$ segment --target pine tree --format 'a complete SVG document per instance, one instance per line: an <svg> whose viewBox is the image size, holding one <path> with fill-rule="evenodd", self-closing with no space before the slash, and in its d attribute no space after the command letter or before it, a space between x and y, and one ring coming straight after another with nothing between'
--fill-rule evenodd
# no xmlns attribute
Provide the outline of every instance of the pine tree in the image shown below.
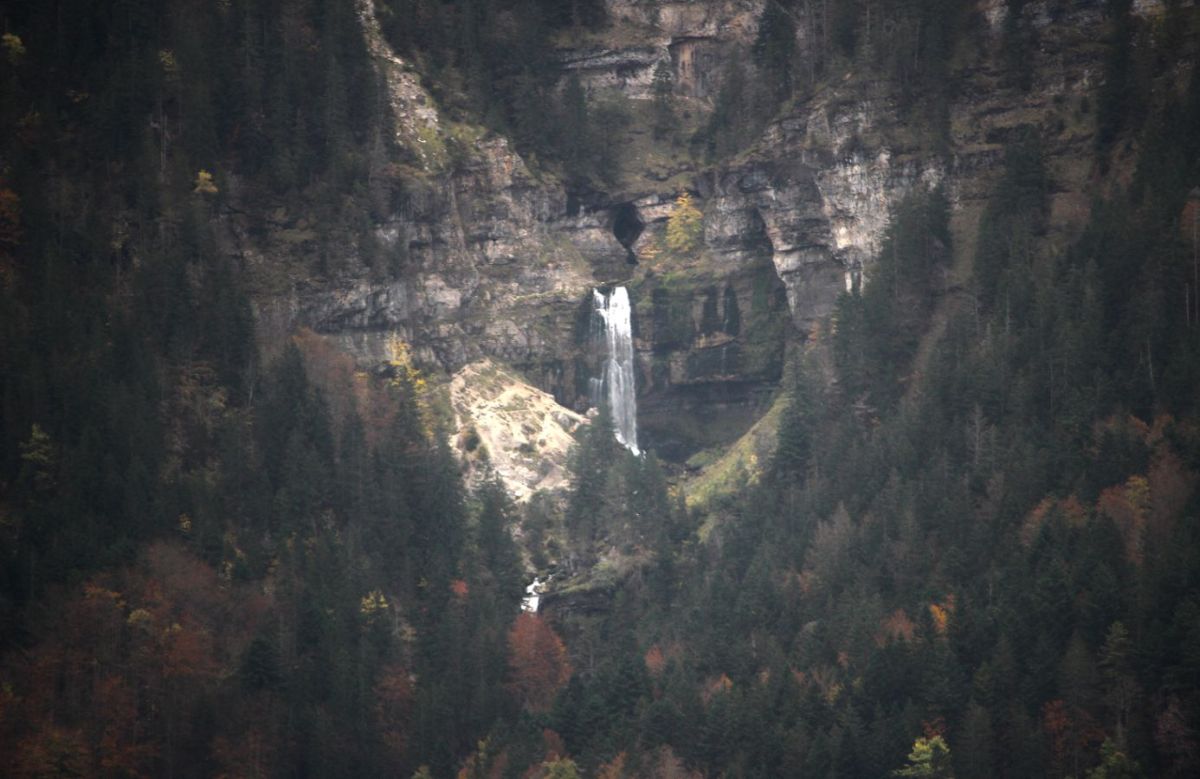
<svg viewBox="0 0 1200 779"><path fill-rule="evenodd" d="M1027 277L1031 272L1031 258L1035 237L1042 232L1047 185L1040 140L1035 130L1026 127L1005 149L1004 175L994 192L981 219L973 272L981 305L986 309L1011 305L1009 291L1016 277Z"/></svg>
<svg viewBox="0 0 1200 779"><path fill-rule="evenodd" d="M586 94L577 73L573 72L569 77L561 95L559 115L559 132L557 143L559 154L568 172L573 175L585 177L593 172L591 163L592 139L592 131Z"/></svg>
<svg viewBox="0 0 1200 779"><path fill-rule="evenodd" d="M482 485L477 494L480 504L477 525L477 542L484 562L494 579L496 588L504 603L514 606L519 603L523 590L520 552L510 530L515 510L503 485L493 480Z"/></svg>
<svg viewBox="0 0 1200 779"><path fill-rule="evenodd" d="M796 44L796 31L791 15L783 6L782 0L772 0L765 4L759 22L759 27L753 50L755 61L766 80L774 100L778 103L790 97L793 87L793 66Z"/></svg>
<svg viewBox="0 0 1200 779"><path fill-rule="evenodd" d="M773 467L777 477L786 480L802 478L807 469L812 448L812 439L816 431L818 390L816 384L817 379L813 374L815 366L804 360L793 372L789 400L779 424L777 447Z"/></svg>
<svg viewBox="0 0 1200 779"><path fill-rule="evenodd" d="M666 138L675 127L677 121L674 110L673 99L674 78L669 60L665 59L657 64L654 71L651 87L652 97L652 125L655 138L660 139Z"/></svg>
<svg viewBox="0 0 1200 779"><path fill-rule="evenodd" d="M570 465L573 478L565 520L575 553L582 554L585 560L590 558L592 544L598 539L607 514L606 488L610 468L618 459L620 447L614 436L611 414L606 404L602 404L599 412L583 430L578 443L571 452Z"/></svg>

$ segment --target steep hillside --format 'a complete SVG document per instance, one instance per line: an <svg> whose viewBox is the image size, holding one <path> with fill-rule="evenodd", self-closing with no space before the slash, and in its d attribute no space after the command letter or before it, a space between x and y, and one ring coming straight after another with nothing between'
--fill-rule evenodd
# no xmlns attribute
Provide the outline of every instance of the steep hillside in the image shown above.
<svg viewBox="0 0 1200 779"><path fill-rule="evenodd" d="M261 209L231 196L224 244L252 270L261 317L283 332L302 324L334 337L366 364L379 360L388 334L399 333L425 363L450 372L483 355L516 367L574 411L585 409L588 371L579 320L593 284L629 282L637 304L643 405L647 429L663 454L680 460L707 446L727 444L761 414L783 366L774 287L785 289L793 323L802 335L831 314L837 295L868 271L893 207L913 187L941 184L950 199L958 270L946 278L952 287L968 267L975 227L999 169L1005 143L1025 127L1041 133L1053 188L1047 241L1060 248L1079 231L1089 211L1098 174L1112 165L1111 179L1128 172L1128 152L1118 148L1094 155L1111 26L1097 4L957 5L933 30L947 39L937 51L918 41L908 64L862 40L848 57L820 16L798 7L776 21L794 34L786 100L773 102L778 74L764 57L759 27L763 3L708 3L611 3L605 24L584 35L566 28L552 34L539 76L552 120L566 125L570 86L581 89L583 116L604 138L576 137L576 150L608 161L608 170L581 174L552 142L514 144L465 110L453 84L463 66L451 57L439 69L418 41L406 56L396 54L375 19L401 12L389 4L360 3L359 18L377 69L386 81L395 144L370 161L367 177L374 199L367 233L319 240L312 213ZM683 253L663 253L665 223L681 190L704 212L704 237ZM715 294L718 320L727 304L741 312L762 312L771 324L715 339L706 313ZM1158 28L1167 10L1151 2L1133 11L1144 32ZM907 10L896 8L892 44L907 47ZM703 431L711 408L731 423L721 431Z"/></svg>
<svg viewBox="0 0 1200 779"><path fill-rule="evenodd" d="M723 777L836 776L1083 777L1196 776L1200 767L1200 11L1191 0L273 0L57 0L0 7L0 752L13 776Z"/></svg>

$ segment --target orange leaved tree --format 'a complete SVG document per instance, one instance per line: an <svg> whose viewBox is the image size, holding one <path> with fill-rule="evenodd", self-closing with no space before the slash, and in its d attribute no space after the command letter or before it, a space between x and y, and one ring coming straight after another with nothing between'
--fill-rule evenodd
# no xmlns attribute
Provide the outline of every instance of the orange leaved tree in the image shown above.
<svg viewBox="0 0 1200 779"><path fill-rule="evenodd" d="M518 616L508 634L510 686L525 709L532 711L545 711L550 707L558 691L567 681L572 673L564 644L549 625L535 614L523 613Z"/></svg>

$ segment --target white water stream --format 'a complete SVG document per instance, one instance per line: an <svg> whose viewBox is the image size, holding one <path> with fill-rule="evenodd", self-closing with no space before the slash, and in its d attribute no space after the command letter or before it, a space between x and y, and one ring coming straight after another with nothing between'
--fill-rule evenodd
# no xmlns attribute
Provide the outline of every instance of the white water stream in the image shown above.
<svg viewBox="0 0 1200 779"><path fill-rule="evenodd" d="M594 289L594 319L599 324L594 335L605 350L605 361L601 378L592 380L592 401L596 405L607 402L611 411L615 435L618 441L636 455L640 454L637 438L637 415L632 332L631 307L628 292L624 286L616 286L607 294Z"/></svg>
<svg viewBox="0 0 1200 779"><path fill-rule="evenodd" d="M522 602L522 607L524 611L536 614L538 610L540 601L543 584L541 579L535 577L534 581L526 587L526 594Z"/></svg>

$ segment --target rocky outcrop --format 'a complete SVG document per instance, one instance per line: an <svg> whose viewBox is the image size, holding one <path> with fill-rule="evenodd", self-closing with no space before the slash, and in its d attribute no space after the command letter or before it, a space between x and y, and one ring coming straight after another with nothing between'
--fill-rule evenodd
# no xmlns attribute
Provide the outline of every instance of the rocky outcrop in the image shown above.
<svg viewBox="0 0 1200 779"><path fill-rule="evenodd" d="M608 0L607 6L610 23L608 30L561 52L564 74L575 73L588 90L616 89L631 99L649 99L654 71L660 63L670 67L677 96L706 99L715 95L731 56L745 53L754 39L765 0L712 0L708 2L646 2L642 0Z"/></svg>
<svg viewBox="0 0 1200 779"><path fill-rule="evenodd" d="M664 250L666 224L674 207L672 197L639 199L636 206L645 226L632 249L640 260L629 286L635 309L634 329L639 369L639 424L645 445L667 459L682 461L700 449L729 444L749 427L765 407L781 375L785 343L791 327L785 289L772 262L773 252L768 230L757 207L741 198L708 197L701 248L682 257Z"/></svg>
<svg viewBox="0 0 1200 779"><path fill-rule="evenodd" d="M670 56L668 50L660 45L650 45L642 47L616 49L605 47L590 47L567 51L559 58L564 74L575 74L588 91L611 89L637 99L647 99L651 97L651 88L654 72L658 64Z"/></svg>
<svg viewBox="0 0 1200 779"><path fill-rule="evenodd" d="M567 486L569 479L567 463L576 431L588 419L557 404L551 395L530 385L512 372L484 359L465 366L455 373L449 385L449 395L455 423L451 443L468 469L469 481L476 482L494 475L506 485L516 500L525 501L536 491L556 492Z"/></svg>
<svg viewBox="0 0 1200 779"><path fill-rule="evenodd" d="M634 23L653 28L668 36L679 37L702 37L735 36L745 40L752 39L757 29L757 22L766 0L712 0L708 2L691 2L687 0L607 0L606 5L610 18L619 22Z"/></svg>
<svg viewBox="0 0 1200 779"><path fill-rule="evenodd" d="M387 340L396 334L410 344L416 360L451 372L486 356L523 368L568 403L578 397L571 353L576 339L578 305L598 280L611 279L626 271L627 251L612 234L612 215L605 205L572 203L558 181L540 179L503 138L474 127L445 121L410 66L392 52L380 35L370 0L360 2L364 34L386 84L395 133L389 152L372 161L371 186L387 215L363 234L346 228L365 215L341 214L324 219L279 208L265 225L253 204L238 204L223 219L228 246L249 266L257 287L260 319L281 332L303 325L332 337L364 364L385 358Z"/></svg>
<svg viewBox="0 0 1200 779"><path fill-rule="evenodd" d="M624 182L608 192L571 189L525 162L504 137L445 119L411 67L388 48L375 24L370 0L361 0L363 30L388 89L395 134L372 162L370 186L380 218L356 214L311 215L275 209L264 218L249 204L238 204L236 181L230 185L231 210L223 217L229 246L248 263L259 286L259 319L283 330L303 324L328 335L366 364L384 358L386 339L398 333L420 362L452 373L483 358L513 366L533 384L578 413L586 409L588 303L593 286L616 283L628 285L633 303L643 431L649 446L678 459L737 438L762 412L781 373L785 341L791 328L802 334L829 316L838 294L872 268L893 205L912 187L942 184L950 197L960 273L972 254L972 231L1002 160L1004 144L1019 127L1031 125L1041 130L1053 187L1050 241L1064 241L1087 214L1093 119L1089 101L1099 81L1103 57L1100 3L1026 2L1022 11L1034 33L1028 62L1033 84L1024 90L1005 71L1003 0L983 1L972 43L955 59L955 92L939 125L918 102L902 103L894 86L854 67L832 74L776 118L750 150L729 163L707 168L675 151L661 173ZM564 74L574 71L589 90L617 90L633 101L646 100L655 67L670 63L677 97L688 112L706 112L730 58L748 60L763 0L662 1L609 0L611 28L574 40L560 54ZM658 251L676 192L687 188L704 213L702 246L684 257ZM796 40L802 62L819 37L801 12ZM629 137L651 145L647 128L634 126ZM369 229L331 228L354 223L370 223ZM1149 0L1142 13L1157 13Z"/></svg>

